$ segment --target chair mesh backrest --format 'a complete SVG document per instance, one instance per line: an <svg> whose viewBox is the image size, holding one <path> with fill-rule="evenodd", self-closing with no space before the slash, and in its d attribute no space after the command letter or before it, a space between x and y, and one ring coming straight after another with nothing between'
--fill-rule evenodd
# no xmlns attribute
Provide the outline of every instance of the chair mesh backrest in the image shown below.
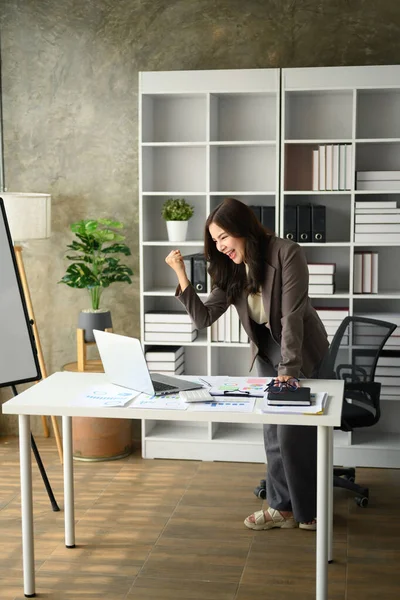
<svg viewBox="0 0 400 600"><path fill-rule="evenodd" d="M367 382L374 381L376 365L381 351L387 340L396 328L394 324L384 321L355 316L345 318L339 327L332 341L329 352L320 370L320 377L328 379L343 379L347 382Z"/></svg>

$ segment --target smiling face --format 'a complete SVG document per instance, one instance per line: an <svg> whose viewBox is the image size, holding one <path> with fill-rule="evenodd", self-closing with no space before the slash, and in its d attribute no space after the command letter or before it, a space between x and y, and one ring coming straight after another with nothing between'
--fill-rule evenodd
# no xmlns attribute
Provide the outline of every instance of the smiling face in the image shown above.
<svg viewBox="0 0 400 600"><path fill-rule="evenodd" d="M241 237L235 237L231 235L214 223L211 223L209 227L209 232L212 239L215 243L218 251L224 254L236 264L240 264L244 262L245 252L245 238Z"/></svg>

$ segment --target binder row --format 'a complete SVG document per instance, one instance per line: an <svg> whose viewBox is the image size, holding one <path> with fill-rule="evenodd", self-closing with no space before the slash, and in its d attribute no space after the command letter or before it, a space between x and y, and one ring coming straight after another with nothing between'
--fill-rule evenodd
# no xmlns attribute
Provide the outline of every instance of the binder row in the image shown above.
<svg viewBox="0 0 400 600"><path fill-rule="evenodd" d="M262 225L266 227L273 232L275 232L275 206L249 206L253 211Z"/></svg>
<svg viewBox="0 0 400 600"><path fill-rule="evenodd" d="M315 191L320 191L350 190L352 187L353 176L352 163L352 146L349 144L337 144L333 145L319 145L318 148L313 150L312 163L312 189Z"/></svg>
<svg viewBox="0 0 400 600"><path fill-rule="evenodd" d="M229 306L226 312L215 322L211 325L211 341L214 342L237 343L248 343L249 339L246 332L243 327L242 323L240 322L238 314L236 310L233 306Z"/></svg>
<svg viewBox="0 0 400 600"><path fill-rule="evenodd" d="M285 205L284 210L284 238L298 242L307 243L311 242L318 243L326 243L326 207L323 205L317 205L305 204L303 205Z"/></svg>
<svg viewBox="0 0 400 600"><path fill-rule="evenodd" d="M378 293L378 252L355 252L354 259L354 294L361 294Z"/></svg>

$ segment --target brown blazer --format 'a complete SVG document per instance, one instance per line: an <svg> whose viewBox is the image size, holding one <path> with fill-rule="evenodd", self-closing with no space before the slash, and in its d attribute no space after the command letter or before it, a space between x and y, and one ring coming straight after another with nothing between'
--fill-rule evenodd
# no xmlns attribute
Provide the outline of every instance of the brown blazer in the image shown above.
<svg viewBox="0 0 400 600"><path fill-rule="evenodd" d="M309 275L306 259L301 247L294 242L277 237L271 237L265 259L266 278L262 290L262 298L272 338L279 344L281 351L281 361L278 367L278 375L298 376L302 374L309 378L326 353L329 346L325 329L310 301L308 294ZM181 293L179 285L176 294L199 330L212 325L229 307L225 292L218 288L214 288L204 303L200 300L191 284ZM244 292L235 303L239 318L251 341L251 369L258 353L263 354L263 346L267 346L268 329L264 327L265 335L259 335L260 328L249 318L247 297Z"/></svg>

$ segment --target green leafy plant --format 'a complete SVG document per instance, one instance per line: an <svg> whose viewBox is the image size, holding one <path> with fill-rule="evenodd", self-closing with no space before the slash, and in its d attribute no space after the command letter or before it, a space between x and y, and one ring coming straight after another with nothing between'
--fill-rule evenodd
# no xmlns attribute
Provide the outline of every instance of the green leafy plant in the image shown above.
<svg viewBox="0 0 400 600"><path fill-rule="evenodd" d="M130 248L122 243L126 237L115 231L123 228L123 223L106 219L89 219L79 221L70 225L71 231L75 234L79 241L75 240L67 247L77 253L73 255L65 255L68 260L74 261L67 269L66 273L59 282L74 288L88 289L91 298L92 310L98 310L102 291L112 283L119 282L132 283L130 276L133 275L133 271L126 265L120 263L120 259L115 255L120 254L127 256L131 254Z"/></svg>
<svg viewBox="0 0 400 600"><path fill-rule="evenodd" d="M184 198L168 198L164 203L162 207L162 216L165 221L187 221L193 216L194 212L194 207L188 204Z"/></svg>

